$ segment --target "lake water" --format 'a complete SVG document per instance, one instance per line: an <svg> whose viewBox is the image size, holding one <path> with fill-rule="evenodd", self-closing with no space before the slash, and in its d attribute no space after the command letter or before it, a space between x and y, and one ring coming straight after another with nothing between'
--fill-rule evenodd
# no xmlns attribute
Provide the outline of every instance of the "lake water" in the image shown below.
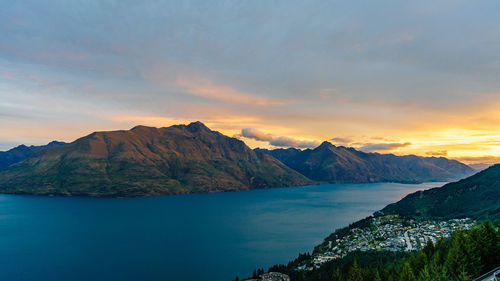
<svg viewBox="0 0 500 281"><path fill-rule="evenodd" d="M264 268L277 263L286 263L300 252L310 251L335 229L365 217L411 192L442 185L436 182L416 185L382 183L378 184L346 184L272 189L210 194L200 194L143 198L77 198L0 195L0 280L83 280L152 280L185 281L189 280L230 281L237 275L241 277L250 275L253 269L260 267Z"/></svg>

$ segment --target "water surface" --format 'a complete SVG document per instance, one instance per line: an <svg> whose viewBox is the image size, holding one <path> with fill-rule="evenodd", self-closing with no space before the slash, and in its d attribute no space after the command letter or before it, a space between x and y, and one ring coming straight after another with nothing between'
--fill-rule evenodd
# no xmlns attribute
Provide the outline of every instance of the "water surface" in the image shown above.
<svg viewBox="0 0 500 281"><path fill-rule="evenodd" d="M265 267L278 263L286 263L300 252L310 251L335 229L365 217L411 192L442 185L438 183L428 183L417 185L380 183L376 184L346 184L272 189L210 194L200 194L143 198L77 198L0 195L0 280L77 280L107 280L230 281L237 275L249 275L254 268Z"/></svg>

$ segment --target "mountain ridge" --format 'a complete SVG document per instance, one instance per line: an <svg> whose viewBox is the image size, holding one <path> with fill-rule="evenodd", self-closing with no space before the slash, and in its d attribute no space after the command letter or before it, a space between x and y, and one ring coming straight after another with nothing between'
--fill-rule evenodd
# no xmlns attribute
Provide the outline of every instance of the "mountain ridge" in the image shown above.
<svg viewBox="0 0 500 281"><path fill-rule="evenodd" d="M270 150L264 149L251 149L241 140L229 137L210 129L198 120L189 124L158 128L138 125L129 130L94 132L67 144L55 142L50 144L52 149L41 149L20 162L15 164L0 172L0 192L52 195L119 196L145 196L190 193L246 190L256 188L308 185L320 183L355 183L388 182L416 183L426 181L447 181L455 177L462 177L474 170L459 162L440 157L398 156L391 154L365 153L349 147L337 147L326 141L314 149L301 150L294 148Z"/></svg>
<svg viewBox="0 0 500 281"><path fill-rule="evenodd" d="M292 186L313 184L314 182L291 169L271 156L254 151L241 141L211 130L200 122L194 122L188 125L177 125L161 128L137 126L129 130L94 132L69 144L45 151L28 158L0 172L0 193L22 193L48 195L120 196L146 196L206 192L246 190L256 188Z"/></svg>
<svg viewBox="0 0 500 281"><path fill-rule="evenodd" d="M22 144L13 148L9 150L0 152L0 170L4 169L11 165L21 161L29 157L34 154L49 148L60 146L66 144L65 142L52 141L45 145L34 146L36 145L27 146Z"/></svg>
<svg viewBox="0 0 500 281"><path fill-rule="evenodd" d="M453 183L449 183L443 186L423 191L418 191L408 195L399 201L387 206L380 211L381 214L391 214L395 213L406 216L428 217L449 218L458 218L469 217L477 219L483 219L487 217L494 219L500 219L500 186L500 164L496 164L472 176Z"/></svg>
<svg viewBox="0 0 500 281"><path fill-rule="evenodd" d="M359 183L382 182L418 183L429 181L450 181L459 179L473 174L474 170L461 162L441 157L424 157L412 155L398 156L391 154L367 153L357 150L351 147L336 146L326 141L319 146L313 149L300 150L295 148L269 150L257 148L256 151L270 154L288 166L309 178L316 181L332 183Z"/></svg>

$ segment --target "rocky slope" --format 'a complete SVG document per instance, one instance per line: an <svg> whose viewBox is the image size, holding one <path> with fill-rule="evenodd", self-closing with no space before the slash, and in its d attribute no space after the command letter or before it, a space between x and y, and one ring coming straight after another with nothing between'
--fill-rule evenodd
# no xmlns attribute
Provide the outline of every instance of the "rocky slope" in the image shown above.
<svg viewBox="0 0 500 281"><path fill-rule="evenodd" d="M298 150L294 148L269 150L261 149L255 150L271 155L298 172L313 180L331 183L355 183L390 182L415 183L429 181L447 181L456 180L473 174L474 170L466 165L457 161L444 158L428 157L420 157L412 155L406 156L398 156L391 154L365 153L351 148L335 146L328 142L324 142L315 149Z"/></svg>
<svg viewBox="0 0 500 281"><path fill-rule="evenodd" d="M127 131L96 132L65 145L42 151L0 172L0 193L19 193L47 195L123 196L147 196L185 193L226 191L273 187L294 186L312 184L313 182L285 165L271 156L260 152L255 152L238 139L228 137L209 129L199 121L188 125L178 125L165 128L158 128L139 126Z"/></svg>

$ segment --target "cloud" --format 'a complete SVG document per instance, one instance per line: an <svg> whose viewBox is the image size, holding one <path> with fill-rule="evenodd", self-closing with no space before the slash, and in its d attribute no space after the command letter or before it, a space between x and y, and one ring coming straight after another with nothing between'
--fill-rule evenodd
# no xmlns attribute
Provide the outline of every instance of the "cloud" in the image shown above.
<svg viewBox="0 0 500 281"><path fill-rule="evenodd" d="M241 104L251 106L276 106L289 104L294 102L291 100L283 100L263 97L259 95L241 92L230 86L226 85L217 85L208 80L208 79L196 77L178 77L176 82L178 86L185 88L188 94L217 100L232 104Z"/></svg>
<svg viewBox="0 0 500 281"><path fill-rule="evenodd" d="M352 143L354 141L350 138L342 137L334 137L329 140L336 144L341 145L348 145Z"/></svg>
<svg viewBox="0 0 500 281"><path fill-rule="evenodd" d="M411 143L410 142L407 142L403 143L372 143L366 144L358 148L362 151L366 152L383 151L393 150L411 145Z"/></svg>
<svg viewBox="0 0 500 281"><path fill-rule="evenodd" d="M477 163L493 164L500 163L500 156L485 155L483 156L470 156L458 157L454 157L452 158L462 162L463 162L467 164L479 164Z"/></svg>
<svg viewBox="0 0 500 281"><path fill-rule="evenodd" d="M264 141L269 143L270 145L278 147L285 147L308 148L313 148L319 145L318 141L314 141L301 140L294 138L286 136L273 136L272 134L266 133L254 128L245 128L241 130L241 134L240 136L260 141Z"/></svg>
<svg viewBox="0 0 500 281"><path fill-rule="evenodd" d="M269 143L274 146L281 147L287 147L308 148L313 148L318 146L320 142L314 141L306 141L298 140L294 138L284 136L280 136L270 141Z"/></svg>
<svg viewBox="0 0 500 281"><path fill-rule="evenodd" d="M437 151L429 151L425 153L426 155L431 156L446 156L448 155L448 151L446 150L439 150Z"/></svg>
<svg viewBox="0 0 500 281"><path fill-rule="evenodd" d="M137 124L160 126L200 119L211 128L233 135L239 134L242 128L258 128L279 136L307 136L312 139L327 139L332 136L352 136L353 142L348 144L357 148L370 144L410 141L412 145L396 152L424 155L428 152L447 150L450 157L492 155L500 156L500 144L484 143L485 138L471 135L485 133L500 139L500 90L498 48L491 38L500 38L500 29L488 28L494 23L498 25L499 20L495 13L481 13L477 11L500 9L498 0L480 4L471 1L454 4L447 3L393 1L380 10L375 1L362 10L352 1L324 3L322 8L308 1L268 1L264 4L254 1L202 1L196 5L187 5L181 1L165 1L133 6L124 1L114 9L102 1L82 1L77 7L64 2L27 0L21 5L3 5L0 16L4 21L0 26L0 140L8 139L16 129L16 142L30 142L30 137L49 138L79 138L81 131L101 129L127 129ZM114 115L103 123L96 115ZM282 138L277 144L298 144ZM362 136L385 136L382 140ZM457 27L466 27L455 33ZM444 19L448 24L439 24Z"/></svg>
<svg viewBox="0 0 500 281"><path fill-rule="evenodd" d="M241 130L241 136L248 138L254 139L260 141L271 141L274 139L272 135L261 131L257 129L253 128L245 128Z"/></svg>

